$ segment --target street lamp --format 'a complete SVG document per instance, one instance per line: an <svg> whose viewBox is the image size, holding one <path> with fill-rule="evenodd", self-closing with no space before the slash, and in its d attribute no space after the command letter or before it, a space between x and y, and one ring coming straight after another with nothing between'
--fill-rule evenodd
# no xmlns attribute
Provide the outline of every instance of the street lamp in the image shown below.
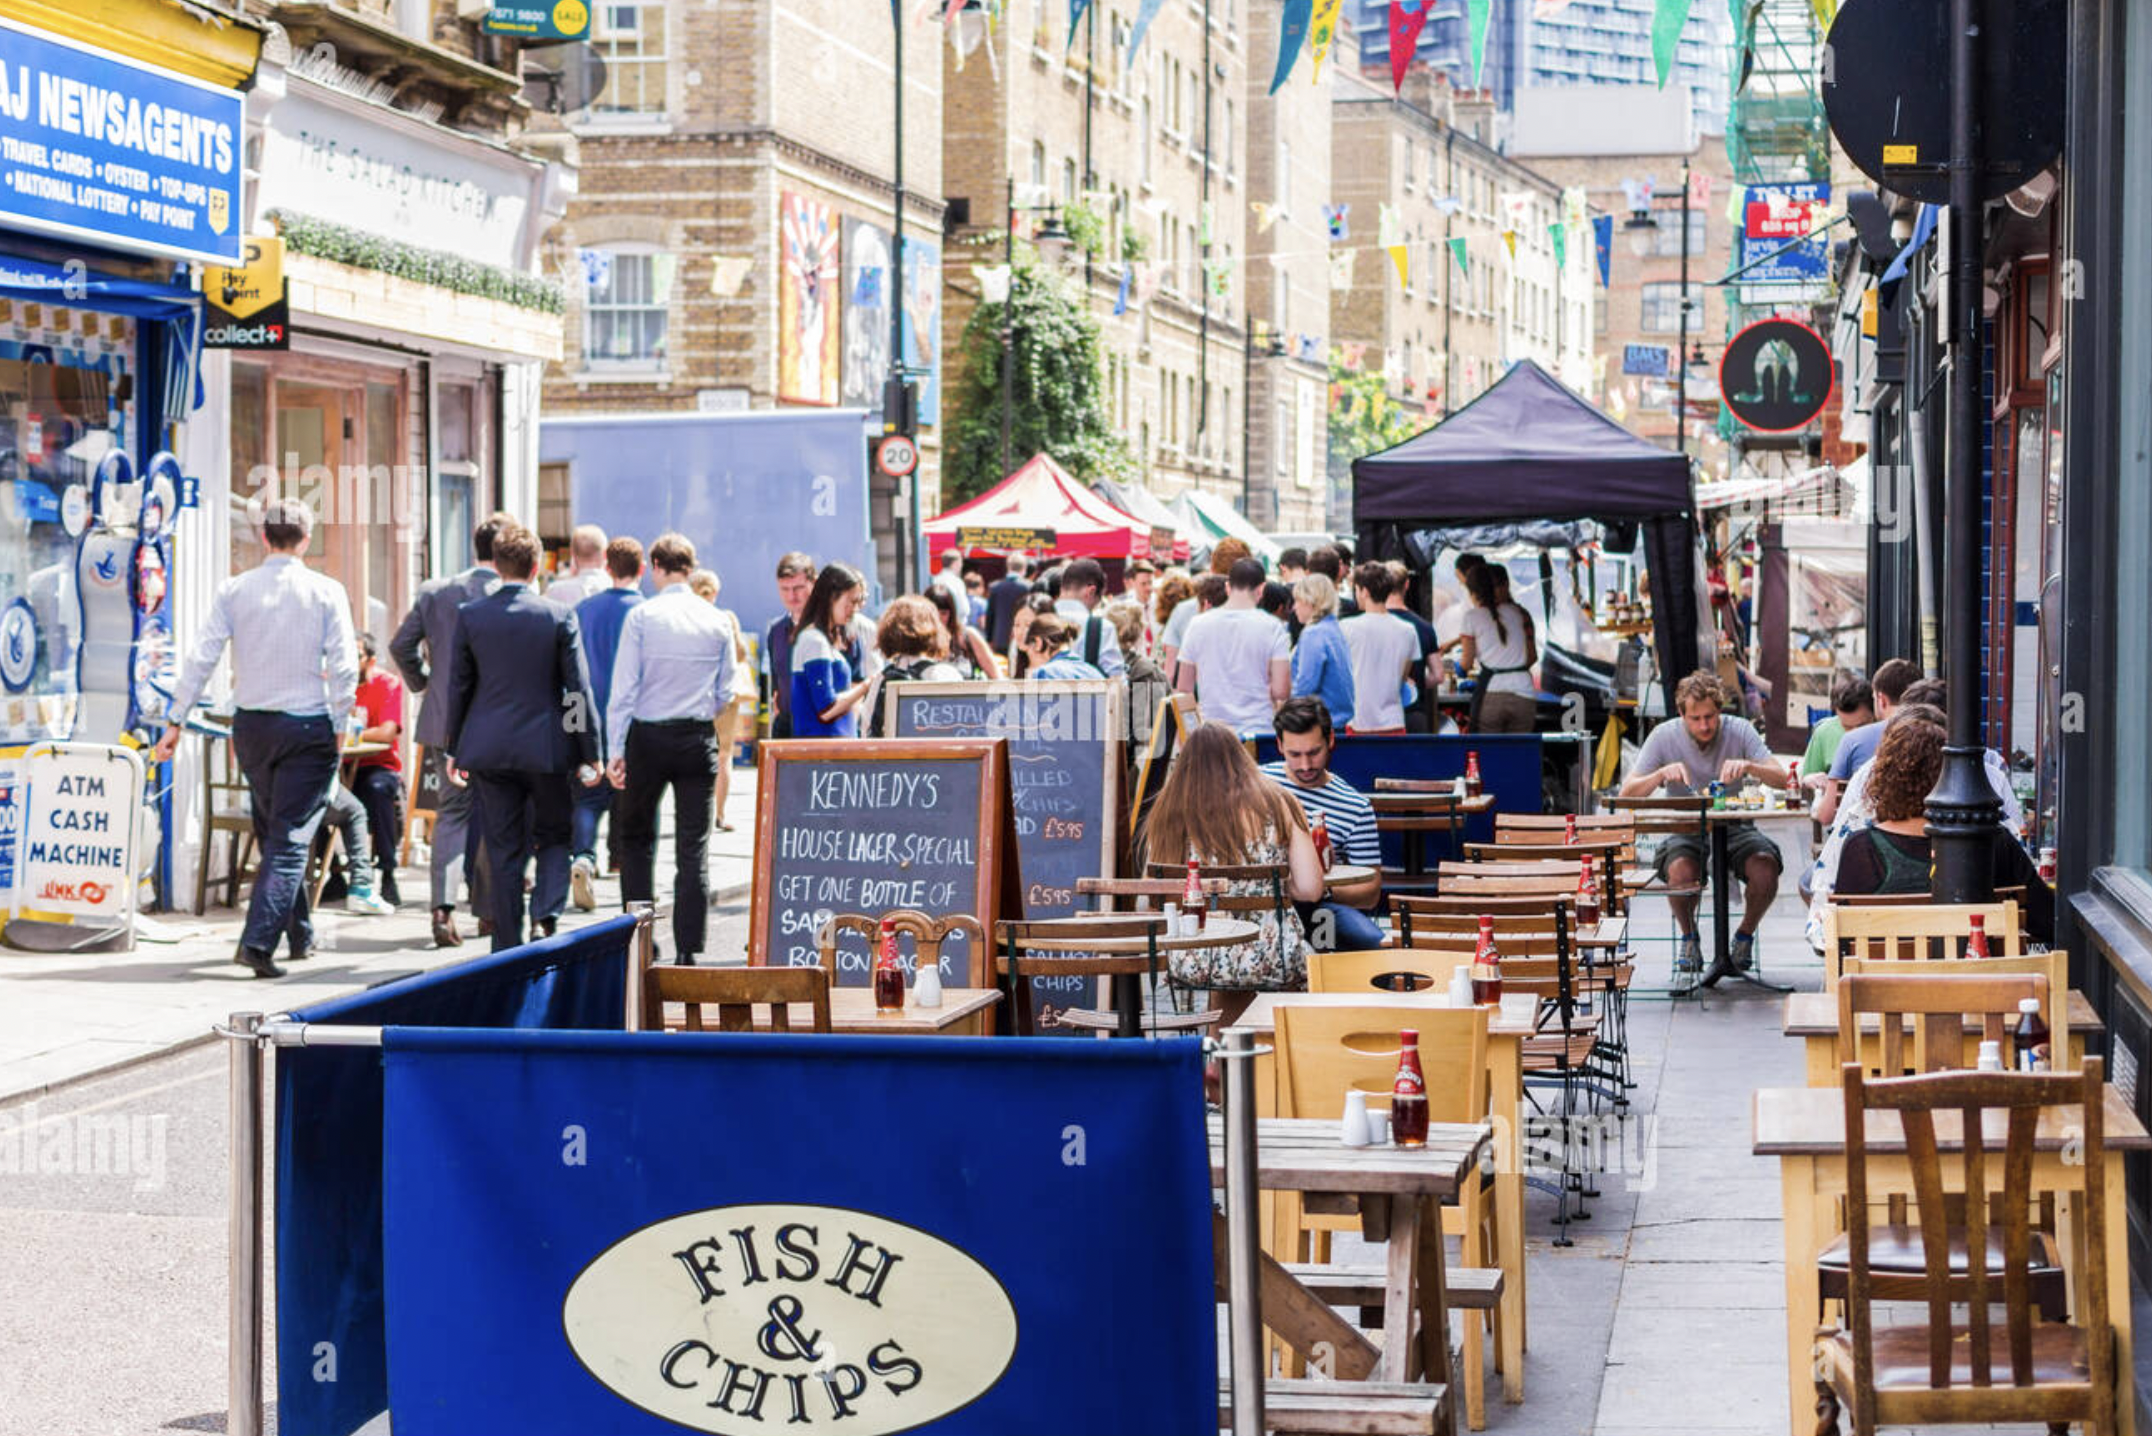
<svg viewBox="0 0 2152 1436"><path fill-rule="evenodd" d="M1639 259L1650 255L1658 228L1656 220L1649 209L1633 210L1623 225L1631 253Z"/></svg>
<svg viewBox="0 0 2152 1436"><path fill-rule="evenodd" d="M1057 270L1069 253L1073 241L1061 223L1057 204L1017 206L1013 174L1007 177L1004 258L1009 277L1009 289L1003 300L1001 335L1003 347L1001 378L1002 383L1001 466L1004 477L1012 470L1013 374L1014 327L1013 316L1014 282L1014 232L1018 213L1044 213L1046 217L1033 241L1042 261Z"/></svg>

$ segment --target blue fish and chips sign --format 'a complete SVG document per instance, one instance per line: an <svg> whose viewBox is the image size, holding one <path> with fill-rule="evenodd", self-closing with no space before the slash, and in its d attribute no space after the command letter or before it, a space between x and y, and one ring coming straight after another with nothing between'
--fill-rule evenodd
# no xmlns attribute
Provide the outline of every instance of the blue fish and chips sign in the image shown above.
<svg viewBox="0 0 2152 1436"><path fill-rule="evenodd" d="M0 19L0 221L74 239L175 258L229 263L238 261L244 100L240 94Z"/></svg>

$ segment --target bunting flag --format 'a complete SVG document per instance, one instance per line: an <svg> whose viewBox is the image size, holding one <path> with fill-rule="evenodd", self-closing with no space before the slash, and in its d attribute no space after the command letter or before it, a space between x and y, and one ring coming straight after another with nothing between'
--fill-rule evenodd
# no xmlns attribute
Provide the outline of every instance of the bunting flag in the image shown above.
<svg viewBox="0 0 2152 1436"><path fill-rule="evenodd" d="M1117 294L1113 310L1114 316L1119 317L1126 313L1129 303L1132 285L1133 269L1131 264L1124 262L1121 267Z"/></svg>
<svg viewBox="0 0 2152 1436"><path fill-rule="evenodd" d="M713 256L713 269L711 283L711 294L721 298L731 298L738 294L755 263L753 256L720 256Z"/></svg>
<svg viewBox="0 0 2152 1436"><path fill-rule="evenodd" d="M612 251L584 247L576 252L586 286L590 288L600 288L608 283L612 270Z"/></svg>
<svg viewBox="0 0 2152 1436"><path fill-rule="evenodd" d="M1311 78L1319 84L1321 66L1333 40L1343 0L1314 0L1314 10L1311 26L1310 46L1313 66Z"/></svg>
<svg viewBox="0 0 2152 1436"><path fill-rule="evenodd" d="M1391 0L1388 10L1389 46L1394 92L1401 92L1402 81L1416 54L1417 40L1429 16L1434 0Z"/></svg>
<svg viewBox="0 0 2152 1436"><path fill-rule="evenodd" d="M1366 343L1348 343L1342 347L1341 360L1343 367L1349 371L1358 371L1364 358L1367 347Z"/></svg>
<svg viewBox="0 0 2152 1436"><path fill-rule="evenodd" d="M1510 258L1514 260L1516 252L1517 235L1515 229L1504 229L1502 236Z"/></svg>
<svg viewBox="0 0 2152 1436"><path fill-rule="evenodd" d="M1250 207L1256 222L1258 234L1267 233L1275 221L1277 214L1276 207L1264 202L1252 202Z"/></svg>
<svg viewBox="0 0 2152 1436"><path fill-rule="evenodd" d="M1437 211L1446 217L1453 215L1461 210L1464 202L1460 197L1453 195L1446 195L1434 201Z"/></svg>
<svg viewBox="0 0 2152 1436"><path fill-rule="evenodd" d="M1609 215L1593 216L1592 223L1595 257L1602 287L1610 287L1610 277L1613 217Z"/></svg>
<svg viewBox="0 0 2152 1436"><path fill-rule="evenodd" d="M1448 247L1461 274L1469 278L1470 271L1467 240L1462 236L1448 240Z"/></svg>
<svg viewBox="0 0 2152 1436"><path fill-rule="evenodd" d="M1164 282L1166 266L1161 263L1152 262L1137 265L1136 294L1138 302L1147 304L1155 295Z"/></svg>
<svg viewBox="0 0 2152 1436"><path fill-rule="evenodd" d="M1330 259L1330 283L1332 291L1347 291L1353 287L1358 250L1346 249L1332 252Z"/></svg>
<svg viewBox="0 0 2152 1436"><path fill-rule="evenodd" d="M1658 87L1664 89L1671 75L1680 37L1690 10L1690 0L1655 0L1651 34L1652 49Z"/></svg>
<svg viewBox="0 0 2152 1436"><path fill-rule="evenodd" d="M1133 70L1137 52L1148 29L1162 7L1163 0L1141 0L1131 32L1125 68Z"/></svg>
<svg viewBox="0 0 2152 1436"><path fill-rule="evenodd" d="M1404 244L1393 244L1385 247L1397 271L1401 286L1409 287L1409 246Z"/></svg>
<svg viewBox="0 0 2152 1436"><path fill-rule="evenodd" d="M1378 210L1378 243L1385 248L1405 243L1402 220L1397 208L1388 204L1380 204Z"/></svg>
<svg viewBox="0 0 2152 1436"><path fill-rule="evenodd" d="M944 11L943 22L946 26L954 23L958 14L964 8L964 0L950 0Z"/></svg>
<svg viewBox="0 0 2152 1436"><path fill-rule="evenodd" d="M1319 336L1303 334L1298 336L1298 357L1305 362L1319 362L1321 355L1321 346Z"/></svg>
<svg viewBox="0 0 2152 1436"><path fill-rule="evenodd" d="M1266 320L1257 319L1252 322L1251 332L1251 342L1254 349L1261 350L1268 347L1270 336L1270 326Z"/></svg>
<svg viewBox="0 0 2152 1436"><path fill-rule="evenodd" d="M1470 47L1474 89L1479 88L1484 62L1486 43L1492 16L1492 0L1467 0Z"/></svg>
<svg viewBox="0 0 2152 1436"><path fill-rule="evenodd" d="M1563 220L1570 229L1582 229L1587 221L1588 196L1584 188L1573 186L1563 190L1560 197L1560 205Z"/></svg>
<svg viewBox="0 0 2152 1436"><path fill-rule="evenodd" d="M1311 21L1313 0L1284 0L1277 60L1269 90L1274 94L1286 81L1305 40Z"/></svg>
<svg viewBox="0 0 2152 1436"><path fill-rule="evenodd" d="M1513 191L1500 194L1499 202L1505 221L1505 228L1512 231L1524 229L1529 218L1531 195L1527 192Z"/></svg>
<svg viewBox="0 0 2152 1436"><path fill-rule="evenodd" d="M1209 292L1215 297L1229 297L1231 290L1230 285L1232 266L1231 262L1226 260L1205 261L1203 268Z"/></svg>
<svg viewBox="0 0 2152 1436"><path fill-rule="evenodd" d="M1089 0L1070 0L1070 22L1068 40L1065 49L1072 49L1078 29L1089 4Z"/></svg>
<svg viewBox="0 0 2152 1436"><path fill-rule="evenodd" d="M1648 176L1641 179L1627 178L1620 181L1627 208L1633 213L1650 210L1654 200L1655 178Z"/></svg>
<svg viewBox="0 0 2152 1436"><path fill-rule="evenodd" d="M1692 170L1689 181L1689 190L1688 203L1690 207L1701 209L1708 204L1714 178L1710 173L1698 170Z"/></svg>
<svg viewBox="0 0 2152 1436"><path fill-rule="evenodd" d="M1333 242L1343 242L1349 238L1348 212L1350 207L1349 203L1323 206L1329 240Z"/></svg>
<svg viewBox="0 0 2152 1436"><path fill-rule="evenodd" d="M1566 240L1567 226L1565 222L1557 221L1549 224L1548 229L1558 270L1566 267Z"/></svg>
<svg viewBox="0 0 2152 1436"><path fill-rule="evenodd" d="M1434 418L1439 416L1440 406L1436 391L1431 382L1428 394L1423 401L1423 413L1425 417Z"/></svg>
<svg viewBox="0 0 2152 1436"><path fill-rule="evenodd" d="M1198 245L1209 246L1213 241L1213 229L1214 211L1211 201L1201 201L1199 209L1198 234Z"/></svg>
<svg viewBox="0 0 2152 1436"><path fill-rule="evenodd" d="M991 304L1001 304L1007 301L1011 289L1012 270L1008 264L991 266L974 266L974 275L979 283L983 302Z"/></svg>

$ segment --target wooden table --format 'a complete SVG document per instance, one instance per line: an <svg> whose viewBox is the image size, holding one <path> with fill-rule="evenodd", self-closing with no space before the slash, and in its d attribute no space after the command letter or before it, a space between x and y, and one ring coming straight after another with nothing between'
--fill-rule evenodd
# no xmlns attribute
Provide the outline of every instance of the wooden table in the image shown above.
<svg viewBox="0 0 2152 1436"><path fill-rule="evenodd" d="M1487 1047L1490 1111L1495 1159L1494 1198L1498 1219L1498 1263L1504 1274L1499 1335L1505 1401L1522 1402L1527 1305L1524 1242L1524 1173L1522 1160L1524 1043L1536 1032L1532 1023L1505 1023L1498 1010L1490 1012ZM1231 1030L1251 1033L1259 1047L1273 1045L1278 1007L1394 1007L1402 1016L1416 1010L1448 1010L1447 996L1432 994L1394 994L1372 991L1366 994L1267 993L1256 997ZM1276 1112L1275 1059L1267 1053L1254 1059L1259 1118Z"/></svg>
<svg viewBox="0 0 2152 1436"><path fill-rule="evenodd" d="M1626 916L1607 916L1591 926L1578 925L1572 937L1573 945L1579 947L1617 949L1626 941Z"/></svg>
<svg viewBox="0 0 2152 1436"><path fill-rule="evenodd" d="M1451 834L1453 847L1461 846L1463 818L1493 811L1495 797L1486 791L1458 802L1445 792L1386 792L1378 790L1367 794L1379 832L1401 832L1404 836L1404 878L1418 879L1426 877L1425 834L1437 829Z"/></svg>
<svg viewBox="0 0 2152 1436"><path fill-rule="evenodd" d="M1004 997L999 989L945 988L938 1008L917 1007L908 988L902 1012L886 1015L877 1012L871 986L832 986L830 996L832 1034L979 1036L985 1033L986 1013ZM791 1031L796 1034L811 1032L812 1010L805 1004L790 1004ZM668 1005L666 1030L683 1031L684 1012L676 1015ZM757 1007L755 1021L758 1030L769 1030L766 1009Z"/></svg>
<svg viewBox="0 0 2152 1436"><path fill-rule="evenodd" d="M1482 1152L1493 1138L1488 1124L1430 1124L1426 1146L1410 1150L1387 1144L1354 1149L1341 1144L1334 1120L1258 1118L1258 1184L1261 1190L1303 1192L1310 1210L1358 1213L1365 1239L1386 1246L1383 1346L1379 1349L1266 1254L1260 1262L1263 1323L1303 1356L1312 1356L1326 1343L1334 1354L1330 1370L1341 1379L1401 1382L1422 1379L1450 1385L1449 1342L1440 1205L1455 1201L1464 1181L1475 1180ZM1213 1184L1225 1183L1223 1119L1215 1113L1207 1119ZM1223 1218L1214 1212L1214 1241L1223 1242ZM1420 1341L1411 1340L1415 1310L1419 1317Z"/></svg>
<svg viewBox="0 0 2152 1436"><path fill-rule="evenodd" d="M1828 992L1794 993L1786 997L1783 1034L1805 1040L1807 1080L1809 1087L1838 1089L1841 1082L1839 1050L1839 1010L1836 994ZM2066 1008L2069 1043L2069 1067L2081 1071L2089 1037L2105 1038L2105 1023L2084 993L2073 990L2067 994ZM1880 1032L1879 1020L1871 1014L1864 1024L1864 1035ZM1968 1033L1979 1033L1982 1025L1968 1013L1965 1028Z"/></svg>
<svg viewBox="0 0 2152 1436"><path fill-rule="evenodd" d="M1800 821L1805 831L1813 818L1807 808L1763 809L1710 808L1704 812L1710 843L1710 877L1714 916L1713 965L1724 966L1730 961L1730 922L1729 825L1740 822ZM1733 973L1734 978L1771 991L1790 993L1793 988L1765 981L1758 970ZM1696 990L1693 986L1676 995L1685 995Z"/></svg>
<svg viewBox="0 0 2152 1436"><path fill-rule="evenodd" d="M1840 1227L1837 1212L1847 1189L1843 1091L1833 1087L1762 1088L1753 1097L1753 1152L1781 1159L1790 1423L1791 1436L1807 1436L1815 1427L1812 1353L1821 1314L1815 1260ZM2107 1248L2110 1317L2117 1337L2115 1432L2127 1436L2133 1432L2132 1347L2124 1160L2127 1153L2152 1151L2152 1138L2111 1083L2105 1101ZM1868 1190L1872 1204L1890 1196L1914 1194L1902 1123L1896 1113L1874 1112L1868 1116ZM2072 1108L2043 1112L2037 1132L2031 1191L2035 1197L2081 1183L2081 1159L2067 1154L2074 1124L2060 1119ZM2057 1200L2058 1237L2070 1278L2072 1310L2076 1309L2077 1273L2083 1271L2082 1234L2074 1230L2073 1199ZM1938 1150L1955 1159L1944 1163L1944 1178L1954 1191L1962 1189L1962 1138L1955 1113L1943 1112L1935 1116ZM1990 1152L2001 1152L2005 1134L1998 1113L1988 1139Z"/></svg>
<svg viewBox="0 0 2152 1436"><path fill-rule="evenodd" d="M1339 862L1334 862L1325 874L1326 889L1333 900L1358 908L1371 908L1381 900L1381 869L1377 867Z"/></svg>
<svg viewBox="0 0 2152 1436"><path fill-rule="evenodd" d="M1150 971L1151 957L1251 942L1260 935L1260 927L1253 921L1209 915L1200 933L1186 936L1163 932L1157 936L1033 939L1023 942L1024 951L1095 955L1105 961L1094 966L1097 973L1114 978L1114 1006L1119 1018L1118 1037L1142 1036L1143 1002L1140 978ZM1067 921L1125 922L1146 914L1076 914Z"/></svg>

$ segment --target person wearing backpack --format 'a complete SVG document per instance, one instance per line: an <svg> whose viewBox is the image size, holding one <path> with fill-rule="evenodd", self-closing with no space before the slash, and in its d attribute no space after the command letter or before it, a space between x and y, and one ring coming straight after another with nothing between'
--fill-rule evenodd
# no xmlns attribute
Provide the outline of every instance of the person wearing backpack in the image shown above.
<svg viewBox="0 0 2152 1436"><path fill-rule="evenodd" d="M1078 631L1073 654L1108 678L1122 676L1126 673L1125 657L1113 626L1099 609L1104 595L1105 575L1102 566L1095 559L1079 558L1064 567L1055 612Z"/></svg>
<svg viewBox="0 0 2152 1436"><path fill-rule="evenodd" d="M909 596L897 599L886 607L877 629L876 644L885 661L869 699L867 737L895 737L895 715L890 684L913 681L951 682L963 680L960 671L946 660L948 649L947 629L935 604L923 597Z"/></svg>

